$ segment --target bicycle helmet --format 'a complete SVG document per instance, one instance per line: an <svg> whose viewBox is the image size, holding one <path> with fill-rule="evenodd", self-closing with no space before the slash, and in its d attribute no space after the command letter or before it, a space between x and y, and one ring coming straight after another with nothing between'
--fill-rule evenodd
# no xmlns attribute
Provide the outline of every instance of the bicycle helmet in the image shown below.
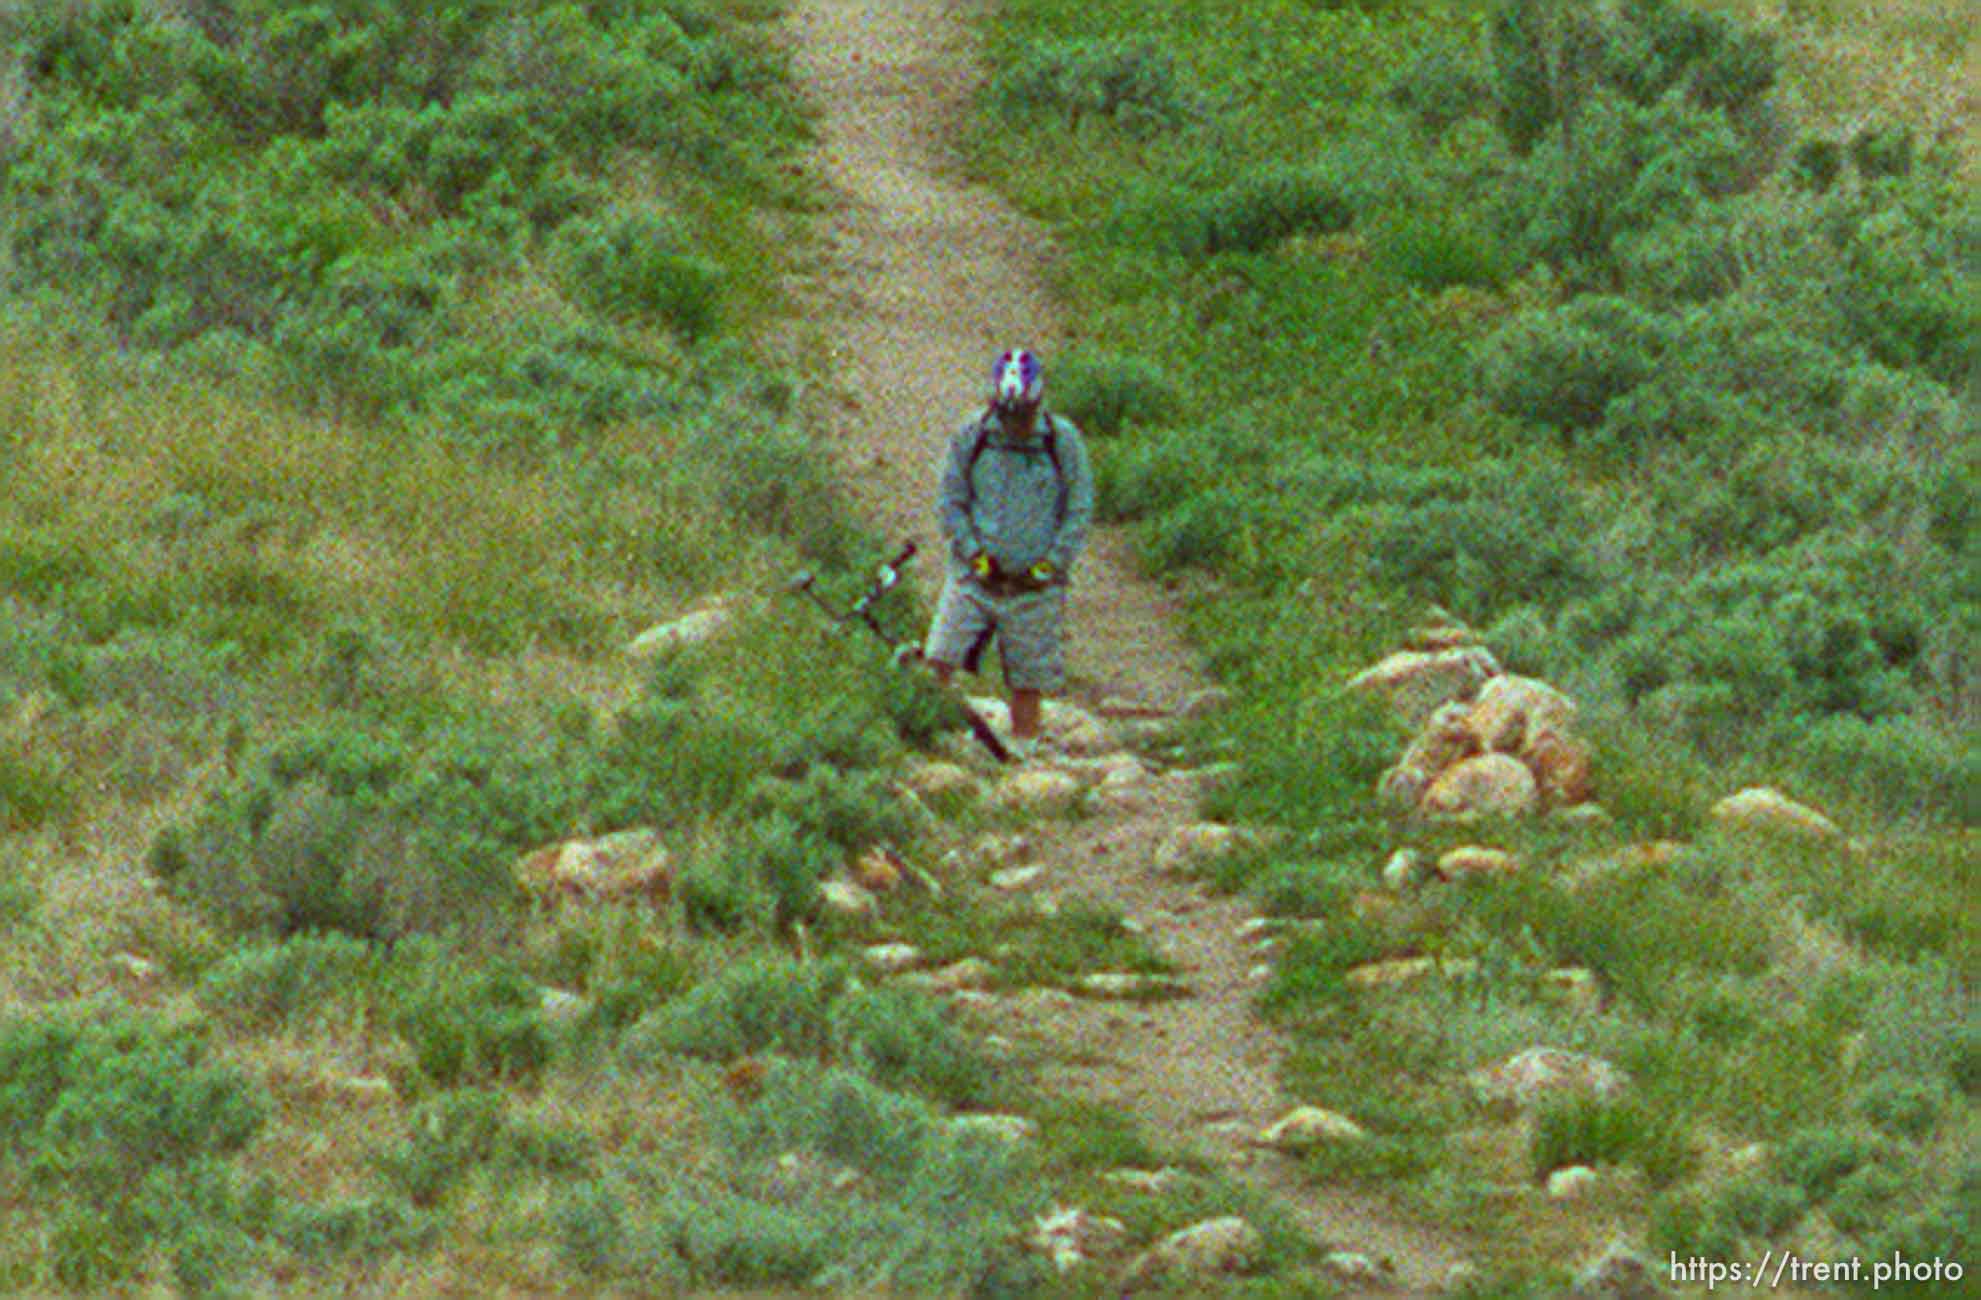
<svg viewBox="0 0 1981 1300"><path fill-rule="evenodd" d="M1043 388L1043 374L1041 365L1035 354L1025 349L1014 349L1002 353L995 362L992 374L992 405L996 410L1009 413L1034 409L1041 403Z"/></svg>

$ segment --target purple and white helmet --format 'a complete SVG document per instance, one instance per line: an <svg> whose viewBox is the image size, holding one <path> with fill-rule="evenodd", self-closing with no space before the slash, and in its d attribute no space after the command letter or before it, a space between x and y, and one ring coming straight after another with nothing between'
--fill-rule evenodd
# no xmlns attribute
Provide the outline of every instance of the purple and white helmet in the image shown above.
<svg viewBox="0 0 1981 1300"><path fill-rule="evenodd" d="M992 406L1001 411L1021 411L1036 408L1042 399L1043 385L1042 366L1034 353L1025 349L1014 349L1001 353L994 365L992 375Z"/></svg>

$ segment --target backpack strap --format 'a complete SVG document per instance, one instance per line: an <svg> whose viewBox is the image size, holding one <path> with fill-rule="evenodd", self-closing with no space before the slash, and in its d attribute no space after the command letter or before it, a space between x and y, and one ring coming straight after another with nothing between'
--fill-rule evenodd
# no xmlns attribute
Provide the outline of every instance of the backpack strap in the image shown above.
<svg viewBox="0 0 1981 1300"><path fill-rule="evenodd" d="M1042 410L1039 415L1045 424L1041 442L1057 478L1063 483L1065 478L1059 453L1056 417ZM985 418L980 421L978 431L965 466L965 481L971 481L977 463L986 450L994 428L994 423L988 411Z"/></svg>

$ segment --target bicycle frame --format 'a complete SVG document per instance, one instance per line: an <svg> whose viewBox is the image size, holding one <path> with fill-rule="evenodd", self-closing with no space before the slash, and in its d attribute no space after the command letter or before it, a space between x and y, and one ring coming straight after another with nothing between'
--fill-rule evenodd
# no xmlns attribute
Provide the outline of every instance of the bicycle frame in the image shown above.
<svg viewBox="0 0 1981 1300"><path fill-rule="evenodd" d="M792 579L788 590L804 595L836 624L859 622L891 649L891 663L898 667L922 663L921 650L911 642L895 643L880 624L874 610L876 602L899 583L902 568L917 554L918 545L910 539L895 556L876 568L873 583L845 612L836 611L816 589L816 575L809 571L802 571ZM990 724L953 689L951 693L964 715L966 723L975 738L1000 764L1013 762L1012 753Z"/></svg>

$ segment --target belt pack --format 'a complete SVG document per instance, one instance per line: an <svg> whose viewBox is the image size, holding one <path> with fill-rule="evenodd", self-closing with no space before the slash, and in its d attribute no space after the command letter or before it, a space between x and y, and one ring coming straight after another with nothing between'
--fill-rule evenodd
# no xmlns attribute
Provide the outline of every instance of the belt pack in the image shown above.
<svg viewBox="0 0 1981 1300"><path fill-rule="evenodd" d="M972 575L972 580L987 593L994 596L1006 596L1035 593L1059 584L1060 580L1057 576L1043 580L1035 579L1024 573L1011 574L1000 572L988 578Z"/></svg>

